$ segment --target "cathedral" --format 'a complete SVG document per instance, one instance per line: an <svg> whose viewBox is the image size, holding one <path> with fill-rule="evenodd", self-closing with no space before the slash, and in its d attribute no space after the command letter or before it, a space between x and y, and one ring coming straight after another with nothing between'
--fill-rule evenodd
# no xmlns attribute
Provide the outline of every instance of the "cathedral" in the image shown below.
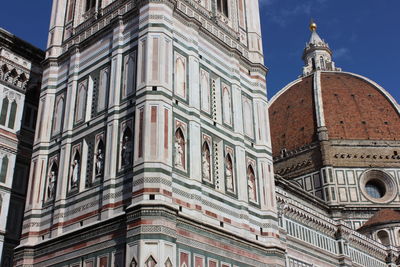
<svg viewBox="0 0 400 267"><path fill-rule="evenodd" d="M37 97L37 120L29 169L24 216L19 244L15 249L13 262L2 266L113 267L324 267L347 266L394 267L399 265L400 227L400 187L400 111L397 103L381 86L363 76L343 71L335 65L331 48L317 33L317 24L310 23L311 37L303 52L304 65L301 77L290 83L268 101L266 94L267 89L258 0L54 0L40 92Z"/></svg>

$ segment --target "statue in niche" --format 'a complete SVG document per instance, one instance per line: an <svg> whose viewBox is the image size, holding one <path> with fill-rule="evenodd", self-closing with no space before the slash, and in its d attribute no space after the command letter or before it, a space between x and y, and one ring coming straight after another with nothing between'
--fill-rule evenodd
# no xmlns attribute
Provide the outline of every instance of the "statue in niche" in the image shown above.
<svg viewBox="0 0 400 267"><path fill-rule="evenodd" d="M121 154L122 162L122 166L128 166L131 164L132 152L132 142L128 135L125 134L123 138Z"/></svg>
<svg viewBox="0 0 400 267"><path fill-rule="evenodd" d="M202 157L202 171L203 179L209 181L211 181L210 168L210 151L206 142L203 146Z"/></svg>
<svg viewBox="0 0 400 267"><path fill-rule="evenodd" d="M175 148L175 166L181 167L184 168L185 157L184 148L184 140L183 135L180 129L178 129L176 133L176 138L174 146Z"/></svg>
<svg viewBox="0 0 400 267"><path fill-rule="evenodd" d="M76 157L73 162L72 165L72 175L71 184L71 188L73 188L77 187L79 179L80 167L80 163L78 158Z"/></svg>
<svg viewBox="0 0 400 267"><path fill-rule="evenodd" d="M228 155L226 159L226 171L225 169L226 177L226 182L227 190L232 191L233 193L234 189L233 183L234 185L233 178L233 169L232 162L229 155Z"/></svg>
<svg viewBox="0 0 400 267"><path fill-rule="evenodd" d="M55 195L55 184L57 179L57 175L56 175L55 171L52 170L50 173L48 181L47 193L48 199L53 199Z"/></svg>
<svg viewBox="0 0 400 267"><path fill-rule="evenodd" d="M249 200L255 202L257 201L256 194L256 187L255 176L253 171L251 167L249 165L247 173L248 179L248 186Z"/></svg>
<svg viewBox="0 0 400 267"><path fill-rule="evenodd" d="M95 169L96 176L100 176L103 175L104 165L104 154L101 148L98 148L98 151L96 156Z"/></svg>

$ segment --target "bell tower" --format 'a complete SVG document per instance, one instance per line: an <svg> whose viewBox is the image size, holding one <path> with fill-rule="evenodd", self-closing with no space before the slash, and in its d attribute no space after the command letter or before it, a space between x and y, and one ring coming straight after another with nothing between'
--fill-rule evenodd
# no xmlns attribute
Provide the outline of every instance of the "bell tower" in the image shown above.
<svg viewBox="0 0 400 267"><path fill-rule="evenodd" d="M280 243L273 174L266 91L266 68L263 64L263 58L258 1L232 0L107 0L54 0L36 137L25 216L22 244L17 253L17 266L28 264L84 266L219 266L284 266L284 251ZM26 252L33 249L38 257L27 256Z"/></svg>

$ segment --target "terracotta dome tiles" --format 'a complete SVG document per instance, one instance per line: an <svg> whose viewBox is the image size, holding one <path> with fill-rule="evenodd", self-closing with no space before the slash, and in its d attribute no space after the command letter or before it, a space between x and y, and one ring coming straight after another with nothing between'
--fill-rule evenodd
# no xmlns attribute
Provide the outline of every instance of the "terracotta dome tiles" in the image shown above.
<svg viewBox="0 0 400 267"><path fill-rule="evenodd" d="M400 140L400 120L399 115L394 105L383 92L368 81L348 73L338 72L322 72L321 77L321 88L325 120L330 139L361 140ZM310 75L283 91L281 95L274 100L269 109L270 115L273 155L277 157L282 149L291 150L297 149L315 142L317 131L313 90L313 79L314 75Z"/></svg>

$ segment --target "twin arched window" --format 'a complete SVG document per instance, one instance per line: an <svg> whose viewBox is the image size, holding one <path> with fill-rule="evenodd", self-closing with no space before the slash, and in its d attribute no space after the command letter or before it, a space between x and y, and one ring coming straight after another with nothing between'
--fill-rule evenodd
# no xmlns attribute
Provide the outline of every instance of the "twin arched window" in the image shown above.
<svg viewBox="0 0 400 267"><path fill-rule="evenodd" d="M2 102L2 105L0 115L0 125L6 126L7 127L11 129L14 129L16 116L17 112L17 104L15 100L12 101L11 106L8 97L5 97ZM7 120L8 118L8 122Z"/></svg>

